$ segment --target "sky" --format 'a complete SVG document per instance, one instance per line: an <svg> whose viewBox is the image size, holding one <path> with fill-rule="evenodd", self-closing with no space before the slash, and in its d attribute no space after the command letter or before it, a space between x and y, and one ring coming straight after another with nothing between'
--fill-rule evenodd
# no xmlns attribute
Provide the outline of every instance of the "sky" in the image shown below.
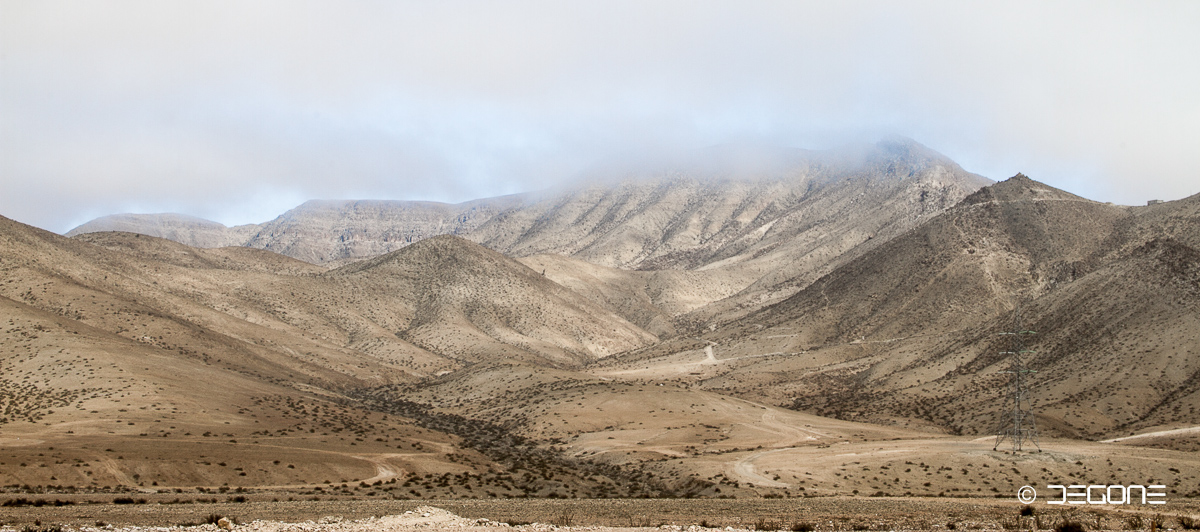
<svg viewBox="0 0 1200 532"><path fill-rule="evenodd" d="M601 166L730 142L822 149L904 135L941 152L971 171L999 181L1019 173L1094 200L1134 205L1200 193L1200 2L962 2L648 1L228 2L0 1L0 215L60 233L97 216L122 212L179 212L230 224L264 222L308 199L421 199L453 202L551 187Z"/></svg>

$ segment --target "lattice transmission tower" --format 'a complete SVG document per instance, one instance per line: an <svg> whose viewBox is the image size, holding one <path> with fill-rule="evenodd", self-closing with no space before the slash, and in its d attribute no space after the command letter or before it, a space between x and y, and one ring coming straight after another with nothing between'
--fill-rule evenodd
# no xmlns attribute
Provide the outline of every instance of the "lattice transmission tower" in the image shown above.
<svg viewBox="0 0 1200 532"><path fill-rule="evenodd" d="M1037 372L1025 367L1022 358L1024 354L1037 352L1025 348L1024 337L1035 335L1036 331L1024 330L1021 326L1019 307L1014 315L1013 330L999 333L1010 338L1010 350L1000 352L1010 357L1010 368L1002 373L1012 374L1006 399L1009 411L1004 413L996 433L995 450L1007 439L1011 442L1013 454L1022 450L1026 443L1031 443L1041 453L1036 424L1028 394L1027 375Z"/></svg>

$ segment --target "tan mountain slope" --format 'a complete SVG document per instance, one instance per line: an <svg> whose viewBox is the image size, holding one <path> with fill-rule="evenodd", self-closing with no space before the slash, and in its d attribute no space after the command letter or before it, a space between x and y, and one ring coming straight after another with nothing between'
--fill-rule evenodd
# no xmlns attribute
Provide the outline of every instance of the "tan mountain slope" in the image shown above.
<svg viewBox="0 0 1200 532"><path fill-rule="evenodd" d="M1194 197L1157 207L1125 208L1087 201L1020 176L981 190L947 212L843 266L787 300L706 336L713 354L706 357L703 342L681 339L608 361L595 372L698 381L707 388L842 418L935 427L966 433L990 433L998 424L1007 361L998 354L1007 348L996 334L1011 327L1012 310L1021 303L1026 328L1037 330L1037 354L1026 362L1038 372L1032 393L1046 433L1093 437L1117 435L1161 424L1200 424L1196 409L1198 297L1193 241L1199 226Z"/></svg>
<svg viewBox="0 0 1200 532"><path fill-rule="evenodd" d="M313 378L314 382L379 384L452 369L466 360L481 357L548 356L562 363L576 363L654 342L652 335L512 260L461 239L446 237L423 247L324 275L315 267L262 251L242 249L198 250L159 239L124 233L107 233L83 237L105 247L58 237L6 220L5 272L8 279L3 295L80 318L87 323L130 338L153 337L157 343L201 354L209 349L239 352L228 363L257 368L274 379ZM436 354L400 338L407 334L442 352ZM458 351L471 343L478 344L470 354ZM452 329L440 330L438 324L455 324Z"/></svg>
<svg viewBox="0 0 1200 532"><path fill-rule="evenodd" d="M190 247L165 238L143 238L141 234L122 232L92 232L78 235L75 239L115 251L131 255L146 261L154 261L191 269L250 271L300 276L314 276L325 272L326 268L274 253L245 247Z"/></svg>
<svg viewBox="0 0 1200 532"><path fill-rule="evenodd" d="M216 354L198 360L147 341L133 340L0 296L4 333L0 340L0 480L4 485L57 486L72 490L115 490L236 486L301 486L318 484L327 479L364 480L379 476L381 463L395 476L406 471L460 471L464 468L448 459L448 453L460 452L451 436L415 426L411 420L343 406L322 393L313 394L286 384L277 384L228 366Z"/></svg>
<svg viewBox="0 0 1200 532"><path fill-rule="evenodd" d="M0 479L6 485L52 485L94 489L148 488L152 486L289 485L317 483L328 477L366 479L377 475L376 461L390 461L394 471L461 468L446 459L447 449L413 449L420 442L449 445L453 438L416 427L411 422L338 405L309 383L348 383L337 367L336 351L328 346L308 344L308 360L286 360L273 350L287 349L286 335L272 335L261 326L219 327L223 316L161 286L170 282L204 281L198 273L193 279L179 279L175 267L138 258L0 219L0 312L4 326L0 341L0 449ZM396 439L392 445L377 443L352 448L353 435ZM371 368L372 363L358 356L355 366ZM362 454L387 456L373 462ZM406 452L396 450L398 442L407 442Z"/></svg>
<svg viewBox="0 0 1200 532"><path fill-rule="evenodd" d="M602 266L566 256L547 254L519 258L518 261L536 271L543 272L546 277L608 308L641 327L661 337L675 336L676 332L673 322L676 317L700 308L718 299L731 296L750 281L724 271L712 270L697 271L679 270L626 270Z"/></svg>
<svg viewBox="0 0 1200 532"><path fill-rule="evenodd" d="M557 207L570 213L582 211L590 201L603 205L620 201L663 196L653 208L644 208L629 216L651 216L679 209L668 198L688 198L686 207L696 212L685 216L706 220L718 211L734 217L704 244L683 254L668 252L665 258L646 261L640 268L656 263L672 268L694 268L686 287L677 283L682 280L675 269L649 270L655 276L638 276L645 280L614 282L616 269L600 274L597 266L538 255L528 257L562 284L621 306L617 300L638 301L642 307L648 302L658 311L643 309L635 312L668 315L689 331L725 323L791 295L825 273L929 218L964 196L969 189L950 186L962 177L952 171L956 166L918 145L900 143L887 146L871 166L856 162L854 177L834 179L821 167L803 169L811 174L791 180L759 180L753 184L680 178L667 182L623 183L617 189L595 188L602 197L578 196L576 204ZM590 237L568 221L575 215L540 215L561 219L543 231L570 236L582 243ZM630 246L675 246L683 233L666 228L667 240ZM567 250L590 260L602 261L599 253L579 243L580 251ZM909 169L912 175L899 177L892 174L897 167ZM663 295L648 301L644 294L647 288ZM687 300L670 301L671 294L686 294ZM752 208L754 215L742 221L739 217ZM605 244L600 248L618 253L613 245ZM731 205L739 205L741 215L733 213Z"/></svg>
<svg viewBox="0 0 1200 532"><path fill-rule="evenodd" d="M710 263L777 247L787 231L805 231L841 220L847 207L875 210L880 199L895 199L881 210L894 219L874 220L859 229L868 232L902 219L942 210L989 180L966 172L945 157L909 139L895 138L870 146L858 146L823 152L777 148L717 146L663 171L626 174L611 168L589 178L590 185L568 187L561 190L484 199L453 205L431 202L366 200L308 202L265 224L228 228L221 237L220 224L181 215L113 215L89 222L68 232L69 237L89 232L120 230L164 237L202 248L240 241L240 245L271 250L316 264L376 256L437 234L458 234L514 257L548 253L572 255L597 264L625 267L693 269ZM891 198L900 191L916 193L914 197ZM901 206L904 214L886 212Z"/></svg>
<svg viewBox="0 0 1200 532"><path fill-rule="evenodd" d="M212 248L243 245L257 230L256 225L246 225L231 227L215 222L182 214L114 214L92 220L69 231L65 236L73 236L91 233L106 232L130 232L163 238L201 248Z"/></svg>
<svg viewBox="0 0 1200 532"><path fill-rule="evenodd" d="M0 295L52 312L78 319L86 324L126 338L150 343L194 359L219 359L224 366L268 378L346 385L362 379L389 381L406 378L415 371L413 357L425 356L440 359L408 344L409 357L403 358L348 348L351 326L362 328L369 325L353 320L336 321L340 313L326 311L322 299L327 290L315 285L311 271L295 275L255 271L238 266L229 268L187 267L147 259L158 248L184 246L138 235L123 234L127 246L142 249L142 242L150 243L140 255L115 251L3 220L0 232L4 282L0 287ZM219 252L197 251L196 255L210 255L209 264L221 264ZM123 236L110 234L108 245ZM394 345L405 343L390 333ZM293 295L307 292L307 297Z"/></svg>
<svg viewBox="0 0 1200 532"><path fill-rule="evenodd" d="M701 339L684 336L658 344L646 328L669 335L665 322L739 289L731 273L754 272L753 257L686 271L623 271L553 254L511 259L461 238L441 236L332 271L254 249L195 249L147 236L111 232L66 239L0 218L0 293L6 317L3 388L23 419L5 424L5 433L53 444L55 457L37 457L38 448L4 440L3 481L47 483L68 476L100 485L302 485L318 479L386 482L408 472L477 474L443 487L427 479L399 490L403 496L594 496L666 493L700 495L868 493L933 495L957 489L970 474L995 481L975 487L1010 494L1023 477L1055 481L1082 460L1115 459L1104 475L1135 467L1187 492L1186 478L1162 464L1181 455L1165 452L1124 460L1122 452L1056 441L1044 458L1017 463L1012 477L979 470L1012 462L971 437L934 437L923 429L987 434L994 424L1003 363L997 338L1019 301L1028 327L1037 329L1039 421L1048 435L1121 435L1153 426L1196 423L1197 199L1133 209L1090 202L1020 177L987 188L910 231L866 249L809 286L800 276L772 285L797 293L756 313L755 304L735 305L740 320L697 321L715 327ZM524 476L498 473L518 463L547 465ZM548 438L576 461L562 462L553 448L517 437ZM76 458L103 472L71 471ZM537 485L515 486L516 478L534 479ZM45 464L27 472L11 464ZM863 420L917 428L863 424Z"/></svg>
<svg viewBox="0 0 1200 532"><path fill-rule="evenodd" d="M434 202L369 200L343 201L309 201L260 226L257 232L240 245L272 251L317 264L340 263L382 255L429 237L445 234L465 234L491 218L509 210L520 208L526 200L524 196L502 196L452 205Z"/></svg>
<svg viewBox="0 0 1200 532"><path fill-rule="evenodd" d="M395 323L405 338L432 351L471 362L502 358L526 358L531 352L554 364L576 365L656 342L657 338L615 314L512 259L458 237L445 235L431 238L389 254L356 263L331 271L323 277L362 294L370 294L374 302L364 302L363 314L368 317L401 306L408 308L412 318L406 323Z"/></svg>
<svg viewBox="0 0 1200 532"><path fill-rule="evenodd" d="M802 327L815 342L848 341L866 336L891 338L916 334L937 334L961 328L974 316L988 317L1012 307L1018 296L1035 297L1074 277L1101 248L1119 220L1125 218L1127 209L1073 197L1021 175L986 188L965 199L960 205L934 220L881 246L868 257L854 261L811 286L810 290L754 318L760 320L770 316L806 316L802 319L824 325L820 328Z"/></svg>
<svg viewBox="0 0 1200 532"><path fill-rule="evenodd" d="M943 210L990 181L965 171L945 157L909 139L896 138L873 145L823 151L727 146L712 148L662 171L598 170L586 183L544 192L479 200L455 205L426 202L382 201L310 201L271 221L249 229L240 225L241 245L274 251L312 263L337 265L390 252L437 234L454 234L514 257L548 254L566 255L603 266L645 270L705 270L711 289L696 293L685 312L697 311L681 321L691 328L721 323L787 297L825 273ZM179 224L175 217L156 222L151 214L126 217L147 220L144 232L126 222L120 228L172 238L193 246L201 243L184 230L163 230ZM114 226L113 219L77 227L69 236ZM212 224L197 224L192 233L209 235ZM663 307L662 312L678 317L683 309ZM723 299L723 303L699 310L700 305ZM215 240L224 243L237 239L230 236Z"/></svg>
<svg viewBox="0 0 1200 532"><path fill-rule="evenodd" d="M110 489L159 486L257 485L299 489L327 480L393 482L409 473L488 475L460 497L490 489L512 496L598 486L561 465L546 466L563 475L558 482L500 480L510 466L520 470L526 448L501 464L460 445L459 433L471 436L470 427L454 427L454 436L415 425L413 419L367 410L340 394L347 390L401 381L458 367L463 362L427 351L398 338L401 322L417 327L414 310L434 319L459 318L463 335L486 330L491 349L474 355L533 359L545 364L544 350L573 363L598 356L623 341L649 342L653 337L614 315L606 322L600 308L513 261L461 239L443 236L352 269L322 274L317 267L260 250L230 249L198 250L157 238L125 233L103 233L72 240L0 218L0 299L6 326L0 340L0 394L3 398L0 476L8 484L64 485ZM488 310L499 301L520 303L523 315L543 314L535 323ZM519 332L534 334L535 345L504 344ZM427 496L451 496L450 485L421 488ZM446 349L463 343L449 327L435 332L452 338ZM605 326L603 338L590 326Z"/></svg>

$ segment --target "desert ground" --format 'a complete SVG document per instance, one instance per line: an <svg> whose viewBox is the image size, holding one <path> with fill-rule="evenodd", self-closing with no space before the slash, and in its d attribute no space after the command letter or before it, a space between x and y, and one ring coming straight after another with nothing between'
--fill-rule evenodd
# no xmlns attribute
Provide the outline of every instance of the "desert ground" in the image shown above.
<svg viewBox="0 0 1200 532"><path fill-rule="evenodd" d="M717 530L1050 530L1065 522L1079 522L1088 530L1184 529L1194 525L1199 506L1190 503L1170 505L1149 510L1145 507L1052 507L1038 504L1026 508L1015 501L978 499L849 498L836 497L795 500L762 499L744 500L495 500L278 502L161 504L150 503L129 505L87 504L38 509L1 509L0 514L6 522L0 530L46 530L52 523L74 530L221 530L213 521L226 517L236 530L331 532L438 530L644 530L690 531Z"/></svg>
<svg viewBox="0 0 1200 532"><path fill-rule="evenodd" d="M397 234L389 223L442 207L378 203L310 204L283 218L261 246L208 249L129 232L81 232L70 239L0 217L0 524L13 527L202 524L217 515L263 530L497 528L494 523L621 527L683 526L841 530L1051 528L1069 517L1093 529L1188 528L1200 497L1200 311L1200 195L1147 207L1122 207L1087 200L1020 176L986 187L917 145L881 146L868 174L821 173L749 182L663 179L656 184L580 190L529 211L515 207L474 222L448 210L469 235ZM991 437L1003 416L1009 363L999 334L1017 325L1037 330L1025 363L1037 373L1030 388L1041 445L1013 455ZM1024 517L1017 490L1031 485L1045 497L1053 485L1163 485L1166 506L1056 507L1039 500ZM854 219L869 199L873 215Z"/></svg>

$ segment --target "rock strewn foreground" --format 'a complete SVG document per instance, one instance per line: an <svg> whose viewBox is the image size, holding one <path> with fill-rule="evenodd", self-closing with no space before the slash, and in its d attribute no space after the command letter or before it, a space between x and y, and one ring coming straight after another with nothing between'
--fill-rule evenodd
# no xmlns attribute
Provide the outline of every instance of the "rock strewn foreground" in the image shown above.
<svg viewBox="0 0 1200 532"><path fill-rule="evenodd" d="M437 507L423 506L400 515L391 515L355 520L347 520L334 516L324 517L319 520L296 523L262 520L257 520L244 524L234 524L223 517L217 524L207 524L192 526L178 526L156 527L133 526L117 528L110 525L103 527L60 527L56 526L13 528L8 526L0 527L0 532L45 531L113 532L117 531L136 532L162 532L177 531L200 532L224 532L228 530L240 532L404 532L470 529L475 532L502 531L593 530L646 530L650 528L576 527L560 527L552 524L538 523L516 526L484 519L466 519ZM664 525L653 530L683 531L685 527ZM686 527L687 531L708 530L696 526ZM724 530L734 530L730 527Z"/></svg>

